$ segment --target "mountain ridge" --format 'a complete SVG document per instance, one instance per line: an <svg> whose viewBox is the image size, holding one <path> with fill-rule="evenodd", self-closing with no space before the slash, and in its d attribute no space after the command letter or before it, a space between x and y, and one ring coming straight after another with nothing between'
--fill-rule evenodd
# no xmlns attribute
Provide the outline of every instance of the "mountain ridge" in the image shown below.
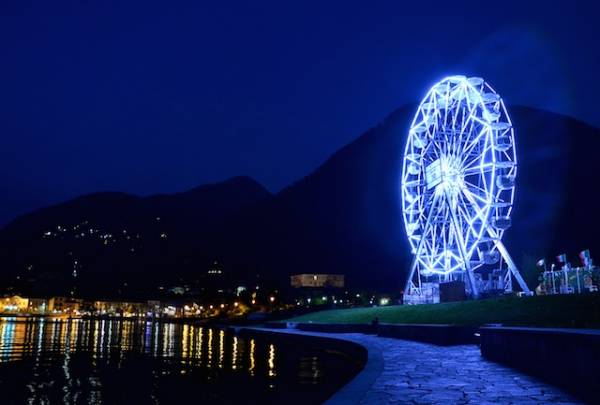
<svg viewBox="0 0 600 405"><path fill-rule="evenodd" d="M400 212L400 173L404 144L414 110L413 106L404 106L395 110L381 122L336 152L309 174L273 195L254 180L246 177L237 177L239 188L214 200L209 209L191 199L181 206L165 204L169 212L158 224L148 225L148 235L168 234L168 249L147 252L156 260L132 260L132 266L159 280L165 267L175 276L193 277L216 259L220 259L237 280L247 283L250 276L259 275L285 286L290 274L304 272L342 273L347 275L348 285L398 290L403 286L410 255ZM513 225L506 233L505 244L520 266L529 267L542 255L561 254L563 249L572 255L579 250L598 247L593 230L600 226L598 215L594 215L594 204L599 192L589 185L590 173L600 171L600 164L594 155L600 144L600 130L566 116L522 106L512 106L510 112L516 131L519 166ZM228 208L218 215L209 213L200 219L202 211L215 209L240 196L249 197L247 203ZM192 194L181 193L140 197L152 200L185 199ZM100 271L118 274L118 267L110 258L96 265ZM200 186L187 191L205 192L207 188ZM582 200L578 193L587 187L586 198ZM11 266L25 266L27 259L23 259ZM160 241L155 245L163 249L167 241ZM27 247L18 249L27 257ZM6 253L1 264L7 265ZM124 257L122 252L115 257Z"/></svg>

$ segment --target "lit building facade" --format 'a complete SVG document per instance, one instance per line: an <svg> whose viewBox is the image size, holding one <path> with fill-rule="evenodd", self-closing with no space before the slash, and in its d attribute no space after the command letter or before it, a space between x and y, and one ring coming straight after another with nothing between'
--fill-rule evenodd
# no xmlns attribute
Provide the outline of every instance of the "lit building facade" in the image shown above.
<svg viewBox="0 0 600 405"><path fill-rule="evenodd" d="M48 304L48 299L44 298L29 298L28 301L28 312L32 313L36 313L43 314L49 311Z"/></svg>
<svg viewBox="0 0 600 405"><path fill-rule="evenodd" d="M56 313L71 313L77 311L82 307L83 301L82 299L79 299L67 297L53 297L48 300L48 310L52 311Z"/></svg>
<svg viewBox="0 0 600 405"><path fill-rule="evenodd" d="M291 286L295 288L344 288L345 284L345 276L342 274L299 274L291 276Z"/></svg>
<svg viewBox="0 0 600 405"><path fill-rule="evenodd" d="M27 311L29 304L29 299L21 297L16 295L10 297L6 297L2 299L2 311L7 312L23 312Z"/></svg>

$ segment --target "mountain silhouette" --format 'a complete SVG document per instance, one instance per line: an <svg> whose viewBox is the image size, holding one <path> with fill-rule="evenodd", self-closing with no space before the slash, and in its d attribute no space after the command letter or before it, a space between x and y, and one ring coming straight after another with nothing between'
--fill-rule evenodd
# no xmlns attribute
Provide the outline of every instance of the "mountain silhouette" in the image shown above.
<svg viewBox="0 0 600 405"><path fill-rule="evenodd" d="M10 285L13 278L18 277L21 291L31 289L40 294L64 292L72 288L74 270L78 271L79 292L92 296L99 294L112 295L115 289L127 284L133 296L149 294L157 285L178 280L179 276L192 274L197 278L215 258L211 245L215 231L225 219L242 209L258 204L272 196L265 188L248 177L236 177L220 183L205 185L181 193L140 197L122 193L108 192L87 195L50 207L41 209L18 218L0 231L0 262L5 270L2 275L6 284Z"/></svg>
<svg viewBox="0 0 600 405"><path fill-rule="evenodd" d="M395 111L382 122L334 154L311 174L274 195L249 178L239 178L177 194L142 198L120 193L98 193L79 198L23 216L0 230L1 265L7 277L35 280L61 273L57 280L65 280L72 272L74 257L80 258L82 274L96 290L110 289L115 280L141 284L147 289L160 283L196 279L217 259L234 282L250 284L258 276L277 285L287 285L290 274L302 272L344 273L349 286L400 292L403 287L411 257L400 213L400 180L403 149L415 106L408 106ZM597 230L600 225L600 216L595 210L599 195L595 175L600 172L600 161L595 156L600 146L600 130L568 117L531 108L515 106L508 110L514 123L519 168L512 227L505 234L504 243L519 266L530 269L539 258L565 253L573 260L579 251L588 248L594 253L600 246ZM74 232L55 232L58 225L71 228L85 222L85 227L120 236L103 245L105 239L69 236ZM49 231L60 236L43 236Z"/></svg>

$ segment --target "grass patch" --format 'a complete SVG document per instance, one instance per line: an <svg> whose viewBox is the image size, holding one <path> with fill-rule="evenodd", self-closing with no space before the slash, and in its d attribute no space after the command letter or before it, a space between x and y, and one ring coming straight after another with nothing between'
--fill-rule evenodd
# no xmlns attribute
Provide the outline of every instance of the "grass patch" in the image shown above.
<svg viewBox="0 0 600 405"><path fill-rule="evenodd" d="M561 327L572 328L591 328L600 329L600 294L586 294L584 295L564 295L523 297L505 297L494 299L427 305L374 307L328 310L316 312L289 319L289 322L352 323L369 323L377 316L380 323L402 323L447 324L476 326L493 323L515 326Z"/></svg>

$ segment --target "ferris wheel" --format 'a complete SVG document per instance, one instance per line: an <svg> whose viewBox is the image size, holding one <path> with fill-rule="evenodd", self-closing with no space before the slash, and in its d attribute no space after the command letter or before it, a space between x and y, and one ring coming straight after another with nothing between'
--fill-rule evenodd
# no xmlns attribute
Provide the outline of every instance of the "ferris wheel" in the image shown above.
<svg viewBox="0 0 600 405"><path fill-rule="evenodd" d="M421 102L414 117L404 151L401 189L403 218L408 239L414 256L405 290L406 297L422 295L422 282L464 280L467 293L476 298L482 289L512 291L512 279L516 279L523 292L530 293L501 240L504 233L511 225L517 167L516 148L512 124L502 98L480 77L450 76L434 85ZM487 281L482 278L483 273L490 275Z"/></svg>

